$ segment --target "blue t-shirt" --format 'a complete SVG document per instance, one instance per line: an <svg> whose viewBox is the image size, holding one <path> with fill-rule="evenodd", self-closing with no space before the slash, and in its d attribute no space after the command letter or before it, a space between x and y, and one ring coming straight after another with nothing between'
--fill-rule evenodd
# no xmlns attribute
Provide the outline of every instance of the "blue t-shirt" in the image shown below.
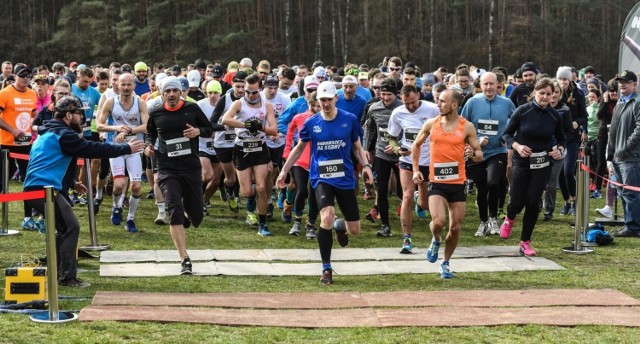
<svg viewBox="0 0 640 344"><path fill-rule="evenodd" d="M308 108L308 103L304 96L302 96L297 98L289 104L285 110L281 113L277 119L277 124L278 132L286 136L288 130L288 126L291 121L295 115L305 112Z"/></svg>
<svg viewBox="0 0 640 344"><path fill-rule="evenodd" d="M315 190L320 182L333 186L339 189L352 190L356 187L356 181L354 175L354 164L351 159L353 143L357 141L362 134L362 128L356 116L337 108L337 115L333 120L327 121L318 113L306 120L300 133L300 141L311 143L310 172L310 184Z"/></svg>
<svg viewBox="0 0 640 344"><path fill-rule="evenodd" d="M350 100L346 100L344 96L344 90L338 90L338 99L336 105L337 108L353 114L360 120L363 114L366 104L366 100L360 96L356 92L354 99Z"/></svg>
<svg viewBox="0 0 640 344"><path fill-rule="evenodd" d="M94 110L97 106L102 95L94 88L90 86L85 90L83 90L73 83L72 88L72 94L80 98L85 108L85 116L88 123L90 123L93 118L94 114ZM89 130L83 130L83 136L87 137L91 137L91 131L89 127Z"/></svg>
<svg viewBox="0 0 640 344"><path fill-rule="evenodd" d="M478 137L487 136L489 140L487 145L481 147L483 154L485 160L498 154L507 153L507 147L502 144L502 136L511 115L515 110L515 106L511 100L497 94L490 102L483 93L475 95L467 101L462 110L461 115L473 124L476 129Z"/></svg>
<svg viewBox="0 0 640 344"><path fill-rule="evenodd" d="M141 96L146 93L150 92L150 86L147 78L143 83L138 82L138 78L134 78L134 86L135 84L134 92L136 95Z"/></svg>

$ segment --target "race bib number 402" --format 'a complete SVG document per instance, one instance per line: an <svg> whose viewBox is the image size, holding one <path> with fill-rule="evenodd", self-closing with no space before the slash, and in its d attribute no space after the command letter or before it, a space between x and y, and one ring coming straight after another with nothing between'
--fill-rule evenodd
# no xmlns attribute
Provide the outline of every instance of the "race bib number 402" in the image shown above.
<svg viewBox="0 0 640 344"><path fill-rule="evenodd" d="M434 163L434 181L440 181L455 180L459 178L459 167L458 162L448 162L444 163Z"/></svg>

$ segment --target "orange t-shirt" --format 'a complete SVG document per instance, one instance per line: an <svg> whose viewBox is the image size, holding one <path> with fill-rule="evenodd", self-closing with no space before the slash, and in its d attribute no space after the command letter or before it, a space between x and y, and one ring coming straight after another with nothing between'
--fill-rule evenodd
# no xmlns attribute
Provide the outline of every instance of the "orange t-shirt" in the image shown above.
<svg viewBox="0 0 640 344"><path fill-rule="evenodd" d="M0 90L0 108L2 108L1 118L9 125L20 130L25 133L31 139L31 127L34 116L37 102L37 95L35 91L29 88L24 91L18 91L13 85ZM0 143L3 145L16 145L14 136L9 132L2 129L0 132ZM29 141L20 145L29 144Z"/></svg>
<svg viewBox="0 0 640 344"><path fill-rule="evenodd" d="M466 120L461 116L457 125L451 132L445 132L441 125L442 116L437 116L431 130L430 136L430 155L429 176L430 182L446 184L464 184L466 179L464 152L466 141L464 130Z"/></svg>

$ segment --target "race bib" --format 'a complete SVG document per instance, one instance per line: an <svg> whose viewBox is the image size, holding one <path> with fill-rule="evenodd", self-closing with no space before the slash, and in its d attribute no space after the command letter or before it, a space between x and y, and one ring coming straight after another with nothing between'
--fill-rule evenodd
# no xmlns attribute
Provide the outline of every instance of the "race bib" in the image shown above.
<svg viewBox="0 0 640 344"><path fill-rule="evenodd" d="M497 135L498 133L498 129L499 121L495 120L479 119L478 122L478 132L479 134L490 135Z"/></svg>
<svg viewBox="0 0 640 344"><path fill-rule="evenodd" d="M17 138L14 137L14 145L24 146L32 144L31 143L31 136L29 135L24 135L23 137Z"/></svg>
<svg viewBox="0 0 640 344"><path fill-rule="evenodd" d="M444 163L434 163L434 181L440 181L455 180L459 178L459 167L458 162L448 162Z"/></svg>
<svg viewBox="0 0 640 344"><path fill-rule="evenodd" d="M243 150L244 153L248 153L261 152L262 150L262 141L252 141L246 140L242 142Z"/></svg>
<svg viewBox="0 0 640 344"><path fill-rule="evenodd" d="M344 163L342 159L336 159L332 160L323 161L318 163L319 167L319 174L321 178L336 178L345 176L344 167Z"/></svg>
<svg viewBox="0 0 640 344"><path fill-rule="evenodd" d="M224 140L228 143L232 143L235 141L236 137L235 131L232 129L224 132Z"/></svg>
<svg viewBox="0 0 640 344"><path fill-rule="evenodd" d="M407 128L405 129L404 130L404 136L405 142L409 144L413 144L413 143L417 137L418 134L420 130L419 128Z"/></svg>
<svg viewBox="0 0 640 344"><path fill-rule="evenodd" d="M379 135L379 140L382 142L387 142L389 141L387 135L388 135L387 130L387 128L383 128L379 127L379 132L378 137Z"/></svg>
<svg viewBox="0 0 640 344"><path fill-rule="evenodd" d="M549 166L549 156L547 152L543 151L543 152L536 153L532 153L529 158L530 160L530 169L540 169Z"/></svg>
<svg viewBox="0 0 640 344"><path fill-rule="evenodd" d="M167 155L170 157L175 157L180 156L187 155L191 153L190 140L184 137L180 137L166 141L167 151Z"/></svg>
<svg viewBox="0 0 640 344"><path fill-rule="evenodd" d="M207 139L206 140L206 148L209 150L213 150L214 148L214 139L209 139L211 138Z"/></svg>
<svg viewBox="0 0 640 344"><path fill-rule="evenodd" d="M130 134L132 135L127 135L124 137L124 141L122 142L126 143L130 142L130 141L135 139L137 138L137 134Z"/></svg>

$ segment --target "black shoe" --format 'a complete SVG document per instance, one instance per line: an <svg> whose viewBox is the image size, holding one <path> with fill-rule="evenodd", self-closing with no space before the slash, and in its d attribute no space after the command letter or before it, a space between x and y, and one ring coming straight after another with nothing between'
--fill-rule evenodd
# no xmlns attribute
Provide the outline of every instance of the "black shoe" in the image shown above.
<svg viewBox="0 0 640 344"><path fill-rule="evenodd" d="M544 216L543 220L545 221L549 221L553 219L553 214L551 213L545 213Z"/></svg>
<svg viewBox="0 0 640 344"><path fill-rule="evenodd" d="M340 247L344 247L348 246L349 240L346 228L346 224L344 220L342 219L336 219L334 222L334 226L336 234L336 240L340 246Z"/></svg>
<svg viewBox="0 0 640 344"><path fill-rule="evenodd" d="M153 199L155 198L155 194L153 189L151 190L150 190L146 196L147 199Z"/></svg>
<svg viewBox="0 0 640 344"><path fill-rule="evenodd" d="M192 264L189 257L186 257L183 261L181 265L182 267L181 271L181 275L192 275Z"/></svg>
<svg viewBox="0 0 640 344"><path fill-rule="evenodd" d="M66 280L58 281L58 285L61 286L77 288L86 288L91 286L91 284L76 278Z"/></svg>
<svg viewBox="0 0 640 344"><path fill-rule="evenodd" d="M101 199L95 198L93 203L94 205L94 214L98 214L100 205L104 199L100 198Z"/></svg>
<svg viewBox="0 0 640 344"><path fill-rule="evenodd" d="M610 234L614 237L631 237L640 238L640 233L635 232L626 228L623 228L623 229L616 231L614 231Z"/></svg>
<svg viewBox="0 0 640 344"><path fill-rule="evenodd" d="M320 281L323 284L329 286L333 284L332 271L332 269L327 269L325 270L324 270L321 278Z"/></svg>

